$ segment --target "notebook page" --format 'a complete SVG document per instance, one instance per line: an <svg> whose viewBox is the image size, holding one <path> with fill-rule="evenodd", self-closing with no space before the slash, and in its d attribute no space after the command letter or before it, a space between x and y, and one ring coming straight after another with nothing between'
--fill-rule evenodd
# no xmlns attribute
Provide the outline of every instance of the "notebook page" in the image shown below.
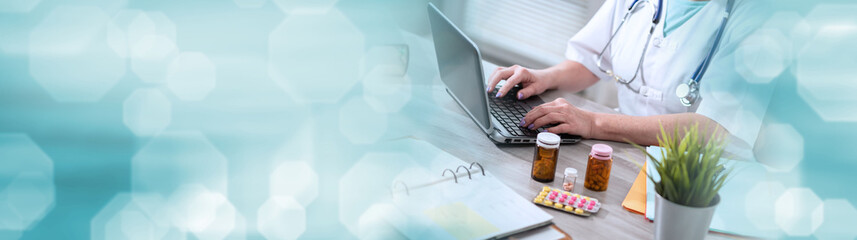
<svg viewBox="0 0 857 240"><path fill-rule="evenodd" d="M408 197L395 197L394 203L407 217L407 221L396 227L410 238L423 238L432 237L462 239L481 239L513 233L537 225L542 225L548 223L552 217L513 191L487 171L484 177L476 166L471 173L472 180L468 178L466 173L459 172L457 184L451 179L417 189L413 189ZM452 156L436 158L431 164L432 172L437 172L437 178L444 169L468 164ZM447 176L452 178L448 172Z"/></svg>

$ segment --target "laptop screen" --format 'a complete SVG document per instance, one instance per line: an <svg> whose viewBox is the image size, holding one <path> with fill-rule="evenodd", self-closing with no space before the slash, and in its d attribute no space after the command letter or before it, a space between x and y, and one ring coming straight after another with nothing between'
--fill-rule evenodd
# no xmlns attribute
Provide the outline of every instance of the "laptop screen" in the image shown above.
<svg viewBox="0 0 857 240"><path fill-rule="evenodd" d="M485 132L489 129L490 123L486 93L486 86L484 82L479 53L474 43L468 38L432 4L429 4L428 10L440 75L441 79L452 94Z"/></svg>

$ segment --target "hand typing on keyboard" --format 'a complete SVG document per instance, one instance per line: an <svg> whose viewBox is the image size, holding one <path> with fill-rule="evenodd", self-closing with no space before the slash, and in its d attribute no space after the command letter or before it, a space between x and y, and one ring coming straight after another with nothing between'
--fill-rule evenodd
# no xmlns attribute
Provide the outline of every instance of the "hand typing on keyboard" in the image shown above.
<svg viewBox="0 0 857 240"><path fill-rule="evenodd" d="M531 109L535 106L529 106L526 102L517 100L511 95L507 95L503 97L490 97L496 95L496 90L493 92L489 92L489 101L492 106L491 109L491 113L503 126L508 132L515 136L535 136L536 134L545 129L530 129L520 126L520 122L524 117L529 109ZM517 87L511 89L511 93L513 94L521 89Z"/></svg>
<svg viewBox="0 0 857 240"><path fill-rule="evenodd" d="M516 65L509 67L498 67L491 75L486 92L492 92L501 80L506 80L506 83L497 92L494 96L496 98L507 96L512 88L519 84L521 88L520 91L514 92L512 96L518 99L525 99L543 92L554 87L551 83L547 76L547 73L543 70L533 70Z"/></svg>
<svg viewBox="0 0 857 240"><path fill-rule="evenodd" d="M594 117L592 112L582 110L574 106L561 97L555 100L538 106L527 113L521 122L519 126L525 126L529 129L533 130L545 127L548 132L557 133L563 133L579 135L585 138L591 137L592 129L594 125Z"/></svg>

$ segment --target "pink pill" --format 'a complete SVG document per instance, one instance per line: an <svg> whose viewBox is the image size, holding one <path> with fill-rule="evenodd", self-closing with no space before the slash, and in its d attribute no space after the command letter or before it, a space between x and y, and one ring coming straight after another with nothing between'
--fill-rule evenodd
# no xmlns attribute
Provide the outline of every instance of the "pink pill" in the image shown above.
<svg viewBox="0 0 857 240"><path fill-rule="evenodd" d="M571 196L569 201L573 202L577 200L577 197L573 196Z"/></svg>
<svg viewBox="0 0 857 240"><path fill-rule="evenodd" d="M553 196L553 195L548 198L551 200L555 200L556 198L556 196Z"/></svg>
<svg viewBox="0 0 857 240"><path fill-rule="evenodd" d="M586 203L587 202L585 198L583 199L581 199L581 203Z"/></svg>
<svg viewBox="0 0 857 240"><path fill-rule="evenodd" d="M590 207L589 205L587 209L591 211L592 209L593 211L593 207L591 204Z"/></svg>
<svg viewBox="0 0 857 240"><path fill-rule="evenodd" d="M584 204L583 203L579 203L577 206L579 207L577 208L583 208L584 206Z"/></svg>
<svg viewBox="0 0 857 240"><path fill-rule="evenodd" d="M595 202L589 202L588 206L589 204L590 208L591 206L595 206L596 205Z"/></svg>

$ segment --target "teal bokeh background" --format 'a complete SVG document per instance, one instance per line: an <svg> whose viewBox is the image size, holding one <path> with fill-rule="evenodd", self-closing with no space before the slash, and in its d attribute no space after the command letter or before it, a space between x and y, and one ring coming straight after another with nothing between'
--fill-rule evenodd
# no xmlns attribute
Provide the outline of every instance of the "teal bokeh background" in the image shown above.
<svg viewBox="0 0 857 240"><path fill-rule="evenodd" d="M323 48L346 44L346 52L361 54L374 46L404 46L408 51L404 63L411 86L404 94L409 99L421 98L432 102L433 86L437 81L433 63L433 50L425 37L426 29L424 1L337 1L330 8L341 13L345 22L332 22L332 27L350 25L363 39L355 46L346 43L359 40L313 34L313 22L301 22L303 32L284 32L286 39L291 35L309 36L287 45L269 42L276 28L293 14L324 14L327 10L302 10L302 2L292 3L295 9L282 9L274 1L258 1L259 8L242 8L234 1L81 1L77 2L41 1L29 12L0 12L3 52L0 56L0 133L25 133L53 161L55 198L45 215L23 231L0 229L1 238L46 239L85 239L90 237L94 218L115 197L128 200L127 193L152 192L136 183L134 178L145 178L178 188L181 181L161 179L171 172L211 171L220 155L228 175L224 193L247 225L246 238L263 238L255 229L257 210L269 197L269 173L284 161L301 161L317 173L317 197L305 203L305 231L299 232L302 238L355 238L339 219L339 179L364 153L382 150L375 142L404 136L416 129L411 118L431 113L431 107L419 107L407 100L401 110L379 113L386 122L379 126L370 119L340 118L341 108L349 101L365 102L360 81L363 75L362 56L343 56L331 51L314 57L331 60L326 72L304 73L297 77L341 71L337 79L295 79L304 90L292 88L268 76L272 47L287 48L286 55L292 46ZM110 18L122 10L141 10L147 13L162 12L174 26L175 55L184 52L201 52L216 66L216 85L200 100L185 100L163 80L149 81L140 77L132 59L125 58L124 74L105 90L100 98L94 89L65 89L95 93L74 95L95 100L83 102L63 97L64 89L46 87L34 80L30 64L31 54L28 41L33 30L59 6L96 6ZM159 92L169 100L168 106L140 103L150 108L137 115L140 121L163 119L160 109L169 108L168 125L136 136L123 119L127 99L138 89ZM167 167L154 165L153 175L134 174L135 158L149 143L168 141L155 147L155 155L146 158L167 163L189 157L171 151L168 147L201 149L195 165ZM89 55L78 55L76 69L68 70L80 74L114 71L103 59ZM365 125L368 132L380 132L380 136L356 143L345 136L339 126L344 125ZM204 137L203 142L168 136L189 132ZM156 73L168 71L169 61L146 68ZM299 94L320 89L311 96L328 100L322 101L300 99ZM51 29L71 37L86 33ZM333 39L345 44L323 46L325 39ZM341 96L322 91L340 86ZM103 41L107 33L103 30L94 34ZM360 110L379 111L364 103ZM309 64L296 69L319 67ZM56 84L69 84L58 78ZM200 144L214 147L194 147Z"/></svg>

